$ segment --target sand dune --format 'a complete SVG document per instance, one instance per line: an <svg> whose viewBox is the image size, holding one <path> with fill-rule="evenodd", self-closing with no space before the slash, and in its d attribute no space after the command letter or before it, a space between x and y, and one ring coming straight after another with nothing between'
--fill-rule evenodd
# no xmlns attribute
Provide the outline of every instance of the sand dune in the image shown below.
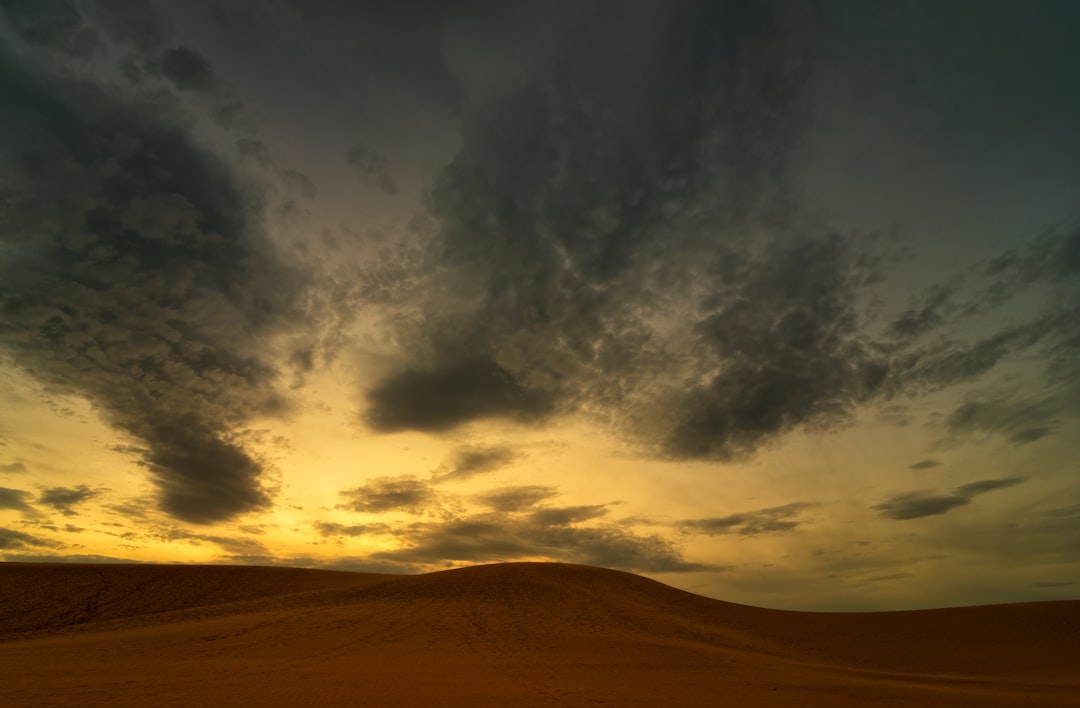
<svg viewBox="0 0 1080 708"><path fill-rule="evenodd" d="M207 566L0 564L0 705L9 706L428 706L656 706L905 705L1080 706L1080 602L1054 602L892 613L834 614L784 612L736 605L693 595L638 576L604 569L560 564L501 563L410 577L279 568Z"/></svg>

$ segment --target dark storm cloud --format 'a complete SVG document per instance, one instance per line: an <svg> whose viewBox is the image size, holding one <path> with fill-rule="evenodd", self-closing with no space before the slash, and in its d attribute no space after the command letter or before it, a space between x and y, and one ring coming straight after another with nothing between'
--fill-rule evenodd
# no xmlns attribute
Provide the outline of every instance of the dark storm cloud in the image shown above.
<svg viewBox="0 0 1080 708"><path fill-rule="evenodd" d="M381 382L367 393L370 407L365 419L371 427L380 432L391 432L410 429L431 432L446 431L466 420L490 417L508 417L520 420L534 420L553 412L552 401L545 393L524 388L510 373L486 357L440 362L436 367L428 369L407 369Z"/></svg>
<svg viewBox="0 0 1080 708"><path fill-rule="evenodd" d="M558 494L556 488L552 487L536 485L522 485L524 486L505 487L491 490L476 497L479 501L497 511L506 512L521 511L537 504Z"/></svg>
<svg viewBox="0 0 1080 708"><path fill-rule="evenodd" d="M894 496L885 502L871 507L884 517L896 520L907 520L943 514L957 507L969 504L974 497L991 491L1011 487L1026 481L1026 477L1006 478L982 480L957 487L951 494L939 495L929 491L915 491Z"/></svg>
<svg viewBox="0 0 1080 708"><path fill-rule="evenodd" d="M34 495L23 490L0 487L0 509L7 509L19 511L28 515L33 515L37 513L35 509L26 502Z"/></svg>
<svg viewBox="0 0 1080 708"><path fill-rule="evenodd" d="M886 361L876 357L858 337L854 307L857 274L851 269L850 243L838 236L807 239L790 236L769 247L765 259L745 264L727 275L733 281L715 296L714 312L694 325L708 362L721 370L690 389L680 403L679 422L665 442L664 451L675 458L701 457L730 459L749 454L765 441L801 426L826 426L847 420L858 403L866 401L878 391L888 372Z"/></svg>
<svg viewBox="0 0 1080 708"><path fill-rule="evenodd" d="M35 46L42 47L74 56L87 57L101 46L101 40L97 31L86 23L75 2L67 0L4 0L0 6L15 33L25 41Z"/></svg>
<svg viewBox="0 0 1080 708"><path fill-rule="evenodd" d="M218 88L209 64L204 57L197 52L185 47L170 49L162 53L158 62L159 71L180 90L212 93Z"/></svg>
<svg viewBox="0 0 1080 708"><path fill-rule="evenodd" d="M677 527L688 532L710 535L737 534L745 536L754 536L766 533L790 532L807 521L798 517L807 509L817 506L817 503L800 502L790 504L720 517L687 520L679 523Z"/></svg>
<svg viewBox="0 0 1080 708"><path fill-rule="evenodd" d="M375 429L443 431L484 416L539 420L543 412L583 407L618 422L662 456L731 459L797 427L840 422L882 383L886 368L857 337L853 294L870 276L861 246L830 230L791 222L786 172L804 120L799 93L807 72L804 56L784 28L790 18L765 3L715 3L608 6L609 13L568 12L550 21L559 31L534 39L526 22L476 20L466 36L529 67L502 86L498 70L459 56L456 72L474 102L463 131L463 148L433 186L430 210L438 229L432 260L438 267L426 318L409 334L415 364L403 373L392 374L368 393L369 419Z"/></svg>
<svg viewBox="0 0 1080 708"><path fill-rule="evenodd" d="M452 458L441 468L442 472L436 472L433 476L433 480L439 482L466 479L478 475L492 472L508 465L518 458L518 454L510 447L503 445L493 446L472 446L459 449L454 452Z"/></svg>
<svg viewBox="0 0 1080 708"><path fill-rule="evenodd" d="M344 490L338 493L345 501L338 508L357 512L378 513L393 511L405 511L415 514L420 514L435 508L438 503L438 496L426 481L406 477L385 477L373 479L365 485L352 489Z"/></svg>
<svg viewBox="0 0 1080 708"><path fill-rule="evenodd" d="M73 507L99 495L105 490L92 489L83 484L76 487L56 487L43 490L36 500L39 504L43 504L61 512L65 515L77 515Z"/></svg>
<svg viewBox="0 0 1080 708"><path fill-rule="evenodd" d="M3 170L7 190L0 205L0 308L4 315L0 343L15 362L47 385L89 397L110 423L141 444L134 446L159 489L161 508L178 519L207 524L268 505L270 497L258 481L264 466L238 442L237 430L253 415L278 412L284 404L272 391L277 372L262 360L266 337L295 321L293 302L300 280L276 258L247 197L224 166L197 146L180 126L174 100L157 90L122 101L87 81L42 68L51 64L31 61L32 51L10 46L0 56L0 116L5 142ZM162 42L150 4L102 1L88 4L94 21L127 56L150 66ZM176 69L173 79L194 81L198 71Z"/></svg>
<svg viewBox="0 0 1080 708"><path fill-rule="evenodd" d="M389 163L386 157L376 150L357 143L346 151L346 162L353 167L368 184L391 196L397 191L389 169Z"/></svg>
<svg viewBox="0 0 1080 708"><path fill-rule="evenodd" d="M909 465L908 468L914 470L920 470L929 469L940 466L944 463L933 459L924 459Z"/></svg>
<svg viewBox="0 0 1080 708"><path fill-rule="evenodd" d="M4 528L0 528L0 550L9 550L33 548L57 548L64 545L58 542L40 538L20 531ZM9 553L4 556L10 559Z"/></svg>

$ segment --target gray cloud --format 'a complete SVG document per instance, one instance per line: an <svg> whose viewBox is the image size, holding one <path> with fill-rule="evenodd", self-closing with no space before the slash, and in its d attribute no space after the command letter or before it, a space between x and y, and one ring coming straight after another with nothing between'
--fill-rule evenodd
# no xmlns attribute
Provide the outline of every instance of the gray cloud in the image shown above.
<svg viewBox="0 0 1080 708"><path fill-rule="evenodd" d="M415 514L423 513L437 506L438 498L435 492L426 481L405 477L383 477L374 479L359 487L342 491L338 493L345 501L338 508L357 512L380 513L391 511L405 511Z"/></svg>
<svg viewBox="0 0 1080 708"><path fill-rule="evenodd" d="M463 81L476 103L465 127L462 150L435 183L430 211L438 230L430 259L439 266L430 283L426 317L405 333L414 367L392 374L368 392L369 422L378 430L446 431L471 420L496 416L536 422L547 412L584 408L620 423L654 452L669 457L727 459L751 453L768 439L797 428L843 422L885 379L886 367L857 337L853 294L870 277L861 246L832 230L793 224L785 173L804 117L799 97L807 68L784 25L790 18L766 4L711 3L644 7L618 28L586 13L559 16L560 34L590 39L568 47L531 37L523 25L472 27L497 52L510 45L536 57L526 82L485 90L501 80L470 64Z"/></svg>
<svg viewBox="0 0 1080 708"><path fill-rule="evenodd" d="M168 526L157 526L150 529L146 536L159 541L181 541L196 545L200 545L204 543L212 543L219 546L224 552L231 554L245 554L268 553L266 547L259 541L249 538L241 538L210 534L199 533L176 527ZM136 538L141 534L135 534L130 538Z"/></svg>
<svg viewBox="0 0 1080 708"><path fill-rule="evenodd" d="M954 409L945 419L945 430L951 436L962 437L976 433L1001 436L1017 446L1034 442L1053 433L1056 421L1055 403L1045 399L1025 400L1016 395L1001 394L994 396L985 396L969 400Z"/></svg>
<svg viewBox="0 0 1080 708"><path fill-rule="evenodd" d="M715 566L685 561L674 544L659 536L640 536L620 527L609 525L600 527L546 526L528 518L496 513L473 516L442 523L415 524L399 535L406 547L372 554L375 560L420 565L446 562L489 562L541 558L642 572L688 572L723 569Z"/></svg>
<svg viewBox="0 0 1080 708"><path fill-rule="evenodd" d="M943 465L940 461L932 459L924 459L909 465L908 468L914 470L921 470L934 468Z"/></svg>
<svg viewBox="0 0 1080 708"><path fill-rule="evenodd" d="M872 506L883 517L898 520L908 520L943 514L957 507L969 504L974 497L987 492L1010 487L1024 482L1027 478L1014 477L1006 478L981 480L957 487L951 494L939 495L929 491L918 491L901 494L891 497L885 502Z"/></svg>
<svg viewBox="0 0 1080 708"><path fill-rule="evenodd" d="M33 495L23 490L0 487L0 509L7 509L16 510L28 515L32 515L36 514L36 510L26 502Z"/></svg>
<svg viewBox="0 0 1080 708"><path fill-rule="evenodd" d="M973 482L956 488L956 494L970 498L987 492L1014 486L1024 482L1028 478L1020 477L1012 477L1010 478L990 479Z"/></svg>
<svg viewBox="0 0 1080 708"><path fill-rule="evenodd" d="M439 363L434 368L407 369L381 382L367 393L370 408L365 419L371 427L380 432L390 432L411 429L429 432L439 432L451 429L464 420L494 417L507 417L520 420L533 420L551 413L553 409L550 397L541 392L527 389L519 384L509 372L485 357Z"/></svg>
<svg viewBox="0 0 1080 708"><path fill-rule="evenodd" d="M355 144L348 149L345 156L346 160L370 186L374 187L389 195L393 195L397 191L389 169L389 162L385 156L378 151L360 144Z"/></svg>
<svg viewBox="0 0 1080 708"><path fill-rule="evenodd" d="M171 48L163 52L158 61L158 68L162 75L171 81L179 90L212 93L217 90L217 84L209 64L198 52L186 47Z"/></svg>
<svg viewBox="0 0 1080 708"><path fill-rule="evenodd" d="M473 446L461 448L455 451L451 460L442 467L442 471L433 475L433 480L439 482L466 479L481 474L491 472L506 466L517 459L518 455L512 448L503 445L493 446Z"/></svg>
<svg viewBox="0 0 1080 708"><path fill-rule="evenodd" d="M890 331L893 336L904 339L910 339L922 335L939 326L945 322L944 314L951 306L951 300L956 287L952 285L938 285L929 289L917 306L902 313L890 326Z"/></svg>
<svg viewBox="0 0 1080 708"><path fill-rule="evenodd" d="M110 424L142 443L134 447L158 488L160 507L176 519L209 524L269 505L269 495L259 481L264 464L245 450L236 433L250 416L281 411L284 402L273 392L277 372L261 359L267 338L299 321L295 301L301 279L279 260L262 231L260 217L224 165L199 148L185 132L169 93L157 91L122 100L87 81L48 71L28 53L5 52L0 55L0 121L8 146L2 166L8 191L0 204L0 303L5 319L0 344L17 364L48 385L92 398ZM97 26L132 66L152 67L164 39L149 4L91 3L79 26ZM183 49L166 52L162 71L185 88L206 87L204 67ZM8 3L0 17L16 28L53 26L49 8L80 6ZM54 47L70 45L66 20L40 37Z"/></svg>
<svg viewBox="0 0 1080 708"><path fill-rule="evenodd" d="M48 506L61 512L65 515L74 515L78 513L72 508L101 494L105 490L92 489L83 484L76 487L56 487L43 490L37 499L38 503Z"/></svg>
<svg viewBox="0 0 1080 708"><path fill-rule="evenodd" d="M16 530L4 528L0 528L0 550L11 550L31 548L57 548L63 545L61 543L41 538ZM10 558L7 553L4 556Z"/></svg>
<svg viewBox="0 0 1080 708"><path fill-rule="evenodd" d="M26 471L26 465L21 462L11 462L13 463L0 464L0 473L21 473Z"/></svg>
<svg viewBox="0 0 1080 708"><path fill-rule="evenodd" d="M564 507L552 507L537 509L530 514L530 521L542 526L565 526L600 517L608 513L607 505L584 505Z"/></svg>
<svg viewBox="0 0 1080 708"><path fill-rule="evenodd" d="M497 511L506 512L512 512L524 510L558 494L556 488L552 487L536 485L522 485L524 486L505 487L491 490L476 497L479 501Z"/></svg>
<svg viewBox="0 0 1080 708"><path fill-rule="evenodd" d="M359 536L384 535L392 533L392 527L383 523L346 525L329 522L317 522L313 524L317 533L324 538L346 536Z"/></svg>
<svg viewBox="0 0 1080 708"><path fill-rule="evenodd" d="M807 521L798 517L807 509L817 506L817 503L799 502L777 507L773 507L721 517L694 519L679 522L678 527L684 531L709 535L720 535L737 533L744 536L754 536L766 533L790 532Z"/></svg>

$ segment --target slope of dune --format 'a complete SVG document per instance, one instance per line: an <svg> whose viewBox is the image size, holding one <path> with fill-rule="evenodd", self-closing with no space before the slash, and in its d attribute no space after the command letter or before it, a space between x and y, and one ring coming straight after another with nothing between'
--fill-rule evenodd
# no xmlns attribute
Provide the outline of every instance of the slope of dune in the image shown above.
<svg viewBox="0 0 1080 708"><path fill-rule="evenodd" d="M206 566L0 564L0 705L116 706L242 705L246 706L575 705L886 705L1080 705L1080 602L1054 602L892 613L832 614L787 612L736 605L694 595L628 573L573 565L518 563L471 567L413 577L279 568Z"/></svg>

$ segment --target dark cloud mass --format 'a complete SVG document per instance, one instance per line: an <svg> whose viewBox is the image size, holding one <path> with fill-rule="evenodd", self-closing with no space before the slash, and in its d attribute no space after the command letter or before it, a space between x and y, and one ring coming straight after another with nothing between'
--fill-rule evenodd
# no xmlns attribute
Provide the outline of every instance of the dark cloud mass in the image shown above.
<svg viewBox="0 0 1080 708"><path fill-rule="evenodd" d="M209 65L205 58L191 49L182 47L167 50L161 56L159 62L160 70L163 75L175 84L178 89L189 91L213 92L216 88L216 83Z"/></svg>
<svg viewBox="0 0 1080 708"><path fill-rule="evenodd" d="M23 490L0 487L0 509L7 509L19 511L28 514L33 514L35 511L28 501L33 495Z"/></svg>
<svg viewBox="0 0 1080 708"><path fill-rule="evenodd" d="M973 498L981 494L1018 485L1027 479L1020 477L981 480L957 487L951 494L939 495L929 491L916 491L897 495L880 504L871 507L884 517L896 520L908 520L944 514L955 508L969 504Z"/></svg>
<svg viewBox="0 0 1080 708"><path fill-rule="evenodd" d="M762 443L795 427L843 421L856 403L873 394L887 372L856 336L853 295L867 276L859 267L859 248L837 232L792 222L785 167L804 119L799 93L808 69L785 23L793 19L763 3L684 3L649 7L618 32L587 13L571 13L563 44L535 49L541 58L526 82L481 92L464 128L463 148L435 183L431 212L439 227L428 315L413 332L415 367L386 378L368 393L369 421L376 429L444 431L471 420L495 415L529 421L551 411L584 408L614 420L658 453L669 457L727 459L752 452Z"/></svg>
<svg viewBox="0 0 1080 708"><path fill-rule="evenodd" d="M368 184L391 196L397 191L390 172L387 158L378 151L363 145L358 144L350 147L346 153L346 160L361 176Z"/></svg>
<svg viewBox="0 0 1080 708"><path fill-rule="evenodd" d="M56 487L43 490L37 499L38 503L48 506L66 515L74 515L78 513L72 508L101 494L102 490L91 489L85 485L79 485L75 487Z"/></svg>
<svg viewBox="0 0 1080 708"><path fill-rule="evenodd" d="M552 402L546 394L524 388L504 369L485 357L441 363L430 369L408 369L384 381L367 393L371 405L366 421L377 431L388 432L409 429L436 432L448 430L465 420L492 417L507 417L522 420L534 420L552 412Z"/></svg>
<svg viewBox="0 0 1080 708"><path fill-rule="evenodd" d="M176 107L165 93L111 92L30 58L13 44L0 53L0 123L8 146L1 166L4 194L0 206L0 344L19 366L54 388L86 396L110 423L139 442L141 459L158 486L162 508L176 518L198 523L215 522L268 505L269 497L259 480L264 465L245 450L234 434L250 416L278 411L283 403L272 391L277 372L259 357L264 338L292 322L297 279L277 258L264 238L258 213L223 164L195 144L178 121ZM88 4L113 43L149 65L159 43L147 5ZM195 88L205 84L205 66L190 53L167 52L162 70L180 86ZM1 18L21 29L32 14L48 25L54 4L4 4Z"/></svg>

